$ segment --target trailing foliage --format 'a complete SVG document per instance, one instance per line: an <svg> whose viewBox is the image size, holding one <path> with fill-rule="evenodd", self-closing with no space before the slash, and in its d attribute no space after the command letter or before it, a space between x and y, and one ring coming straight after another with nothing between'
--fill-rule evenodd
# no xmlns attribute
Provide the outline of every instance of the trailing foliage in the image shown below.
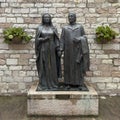
<svg viewBox="0 0 120 120"><path fill-rule="evenodd" d="M100 26L96 28L96 39L95 40L99 43L106 43L114 39L115 39L115 37L119 34L113 30L108 26Z"/></svg>
<svg viewBox="0 0 120 120"><path fill-rule="evenodd" d="M14 27L9 27L11 28L7 28L7 29L3 31L4 37L4 42L8 44L12 43L12 42L16 41L17 44L17 41L22 42L20 43L25 42L26 43L30 41L32 37L27 34L24 30L23 28L19 27L18 28Z"/></svg>

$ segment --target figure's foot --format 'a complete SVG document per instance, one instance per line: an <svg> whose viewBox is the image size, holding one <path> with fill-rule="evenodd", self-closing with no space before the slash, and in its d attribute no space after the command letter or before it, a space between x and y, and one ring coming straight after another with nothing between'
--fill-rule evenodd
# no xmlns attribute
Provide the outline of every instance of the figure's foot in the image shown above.
<svg viewBox="0 0 120 120"><path fill-rule="evenodd" d="M52 87L50 87L45 91L54 91L58 90L58 87L56 86Z"/></svg>
<svg viewBox="0 0 120 120"><path fill-rule="evenodd" d="M39 85L36 90L37 91L41 91L42 89Z"/></svg>
<svg viewBox="0 0 120 120"><path fill-rule="evenodd" d="M79 85L78 89L82 91L86 91L88 89L83 85Z"/></svg>
<svg viewBox="0 0 120 120"><path fill-rule="evenodd" d="M58 86L56 85L54 85L53 88L58 88Z"/></svg>
<svg viewBox="0 0 120 120"><path fill-rule="evenodd" d="M36 90L37 91L41 91L47 89L44 87L38 86Z"/></svg>
<svg viewBox="0 0 120 120"><path fill-rule="evenodd" d="M70 85L66 85L65 88L65 90L69 90L71 88Z"/></svg>

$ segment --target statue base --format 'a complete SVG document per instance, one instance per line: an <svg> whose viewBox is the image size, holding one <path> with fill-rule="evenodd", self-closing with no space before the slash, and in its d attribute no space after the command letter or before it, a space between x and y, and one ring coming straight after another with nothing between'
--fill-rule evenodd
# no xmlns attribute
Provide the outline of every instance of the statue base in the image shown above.
<svg viewBox="0 0 120 120"><path fill-rule="evenodd" d="M33 85L29 91L28 90L27 109L28 115L32 115L49 116L78 116L85 115L83 116L90 115L98 115L99 100L98 95L94 88L91 86L86 84L87 87L89 91L36 91L37 87L37 85Z"/></svg>

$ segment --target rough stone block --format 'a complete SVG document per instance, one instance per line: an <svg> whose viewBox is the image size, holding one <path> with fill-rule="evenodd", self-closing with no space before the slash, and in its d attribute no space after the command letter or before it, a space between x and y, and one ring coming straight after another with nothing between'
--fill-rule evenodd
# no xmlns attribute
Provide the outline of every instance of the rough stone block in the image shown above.
<svg viewBox="0 0 120 120"><path fill-rule="evenodd" d="M120 64L120 59L115 59L114 61L114 65L119 66Z"/></svg>
<svg viewBox="0 0 120 120"><path fill-rule="evenodd" d="M7 70L8 68L9 67L5 65L1 65L3 66L0 66L0 70Z"/></svg>
<svg viewBox="0 0 120 120"><path fill-rule="evenodd" d="M35 3L35 7L39 7L37 8L42 7L43 7L43 3Z"/></svg>
<svg viewBox="0 0 120 120"><path fill-rule="evenodd" d="M94 3L96 1L94 0L88 0L88 3Z"/></svg>
<svg viewBox="0 0 120 120"><path fill-rule="evenodd" d="M35 71L27 71L27 76L35 76Z"/></svg>
<svg viewBox="0 0 120 120"><path fill-rule="evenodd" d="M4 72L2 71L0 71L0 76L3 76Z"/></svg>
<svg viewBox="0 0 120 120"><path fill-rule="evenodd" d="M9 49L7 44L2 43L1 45L0 43L0 49L7 50Z"/></svg>
<svg viewBox="0 0 120 120"><path fill-rule="evenodd" d="M30 13L34 13L32 14L37 13L38 9L37 11L37 8L30 8Z"/></svg>
<svg viewBox="0 0 120 120"><path fill-rule="evenodd" d="M97 87L101 90L102 88L102 90L105 89L105 83L97 83Z"/></svg>
<svg viewBox="0 0 120 120"><path fill-rule="evenodd" d="M5 13L11 13L11 8L6 8L5 11Z"/></svg>
<svg viewBox="0 0 120 120"><path fill-rule="evenodd" d="M119 83L120 82L120 78L119 77L115 77L114 79L113 77L113 82L115 82Z"/></svg>
<svg viewBox="0 0 120 120"><path fill-rule="evenodd" d="M22 90L26 89L25 84L26 83L19 83L18 86L19 89Z"/></svg>
<svg viewBox="0 0 120 120"><path fill-rule="evenodd" d="M10 66L9 69L12 70L21 70L22 68L22 66Z"/></svg>
<svg viewBox="0 0 120 120"><path fill-rule="evenodd" d="M17 19L17 23L24 23L24 19L22 17L18 17Z"/></svg>
<svg viewBox="0 0 120 120"><path fill-rule="evenodd" d="M97 92L93 89L93 87L87 85L89 91L83 92L85 91L80 92L82 91L36 91L37 85L36 86L32 86L28 93L27 107L28 115L34 115L57 116L72 116L89 115L98 115L99 103L98 96Z"/></svg>
<svg viewBox="0 0 120 120"><path fill-rule="evenodd" d="M112 74L113 77L120 77L120 71L113 71Z"/></svg>
<svg viewBox="0 0 120 120"><path fill-rule="evenodd" d="M1 5L1 7L8 7L8 3L2 2ZM5 1L6 0L4 0L4 1Z"/></svg>
<svg viewBox="0 0 120 120"><path fill-rule="evenodd" d="M21 7L25 8L29 8L34 7L34 3L23 3L22 2Z"/></svg>
<svg viewBox="0 0 120 120"><path fill-rule="evenodd" d="M0 59L0 65L4 65L6 63L4 59Z"/></svg>
<svg viewBox="0 0 120 120"><path fill-rule="evenodd" d="M120 50L120 48L119 44L103 44L103 49L106 50Z"/></svg>
<svg viewBox="0 0 120 120"><path fill-rule="evenodd" d="M115 83L107 83L106 86L107 89L117 89L117 84Z"/></svg>
<svg viewBox="0 0 120 120"><path fill-rule="evenodd" d="M108 22L107 21L107 18L105 17L99 17L98 19L97 17L97 22L104 23Z"/></svg>
<svg viewBox="0 0 120 120"><path fill-rule="evenodd" d="M118 85L118 89L120 89L120 82Z"/></svg>
<svg viewBox="0 0 120 120"><path fill-rule="evenodd" d="M32 77L25 77L24 80L24 82L32 82Z"/></svg>
<svg viewBox="0 0 120 120"><path fill-rule="evenodd" d="M119 54L110 54L110 56L109 54L110 58L118 58L119 56Z"/></svg>
<svg viewBox="0 0 120 120"><path fill-rule="evenodd" d="M97 58L108 58L108 55L103 55L105 54L101 55L97 55Z"/></svg>
<svg viewBox="0 0 120 120"><path fill-rule="evenodd" d="M63 3L53 3L53 7L64 7L65 4Z"/></svg>
<svg viewBox="0 0 120 120"><path fill-rule="evenodd" d="M26 76L26 71L19 71L19 76Z"/></svg>
<svg viewBox="0 0 120 120"><path fill-rule="evenodd" d="M101 76L102 72L101 74L101 71L94 71L93 74L95 76Z"/></svg>
<svg viewBox="0 0 120 120"><path fill-rule="evenodd" d="M1 17L0 19L0 23L5 23L6 22L6 18L5 17Z"/></svg>
<svg viewBox="0 0 120 120"><path fill-rule="evenodd" d="M117 3L119 1L117 0L108 0L108 2L113 3Z"/></svg>
<svg viewBox="0 0 120 120"><path fill-rule="evenodd" d="M93 82L94 82L98 83L96 82L100 83L103 82L101 83L106 82L108 82L106 83L112 82L112 77L92 77L91 80Z"/></svg>
<svg viewBox="0 0 120 120"><path fill-rule="evenodd" d="M117 22L117 18L108 18L108 23L116 23Z"/></svg>
<svg viewBox="0 0 120 120"><path fill-rule="evenodd" d="M108 60L110 59L106 60L102 60L102 63L105 64L112 64L112 60Z"/></svg>
<svg viewBox="0 0 120 120"><path fill-rule="evenodd" d="M7 59L6 62L7 65L17 65L18 61L17 59Z"/></svg>

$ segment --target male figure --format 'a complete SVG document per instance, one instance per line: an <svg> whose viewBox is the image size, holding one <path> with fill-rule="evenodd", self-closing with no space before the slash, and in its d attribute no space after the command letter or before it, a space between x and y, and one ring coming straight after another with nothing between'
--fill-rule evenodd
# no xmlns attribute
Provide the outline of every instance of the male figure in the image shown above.
<svg viewBox="0 0 120 120"><path fill-rule="evenodd" d="M89 51L87 39L85 35L84 29L81 24L77 24L76 21L76 14L74 13L69 13L68 15L69 25L65 26L62 28L62 32L60 42L60 50L63 51L64 51L64 84L65 84L67 89L70 89L72 87L79 88L80 90L84 90L84 76L87 70L89 70Z"/></svg>

